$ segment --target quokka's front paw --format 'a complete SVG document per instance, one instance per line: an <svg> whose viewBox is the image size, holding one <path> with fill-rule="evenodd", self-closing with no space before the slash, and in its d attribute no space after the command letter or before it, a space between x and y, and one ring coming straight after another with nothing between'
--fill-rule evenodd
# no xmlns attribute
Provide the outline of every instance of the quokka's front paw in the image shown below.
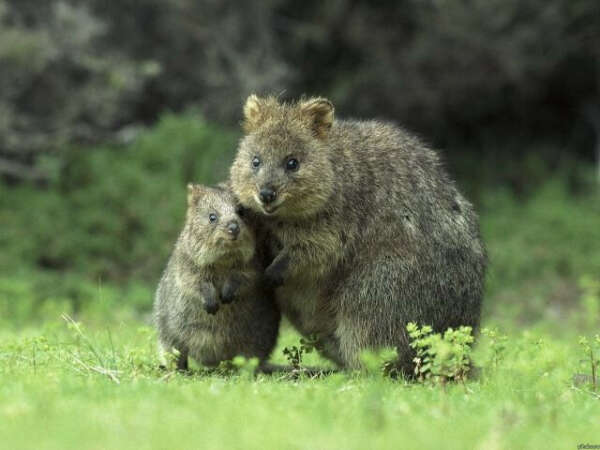
<svg viewBox="0 0 600 450"><path fill-rule="evenodd" d="M213 315L219 310L219 304L218 302L213 300L214 301L205 301L203 307L204 305L204 309L208 314Z"/></svg>
<svg viewBox="0 0 600 450"><path fill-rule="evenodd" d="M229 304L235 300L239 290L241 284L239 280L235 278L230 278L224 283L221 292L221 303L225 304Z"/></svg>
<svg viewBox="0 0 600 450"><path fill-rule="evenodd" d="M264 276L265 280L270 286L275 287L281 286L284 282L283 274L269 266L265 271Z"/></svg>
<svg viewBox="0 0 600 450"><path fill-rule="evenodd" d="M273 261L266 269L264 273L265 281L273 287L277 287L282 285L285 280L285 273L289 264L289 258L283 257Z"/></svg>

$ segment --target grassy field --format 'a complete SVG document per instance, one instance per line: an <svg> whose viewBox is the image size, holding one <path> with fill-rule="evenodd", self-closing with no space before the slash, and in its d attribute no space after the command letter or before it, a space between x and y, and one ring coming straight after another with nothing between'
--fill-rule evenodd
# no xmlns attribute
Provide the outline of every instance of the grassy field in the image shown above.
<svg viewBox="0 0 600 450"><path fill-rule="evenodd" d="M573 448L582 443L600 443L600 399L588 384L572 385L573 374L590 372L580 360L585 358L574 335L559 340L541 329L508 334L505 350L495 362L492 342L483 337L475 352L475 359L482 369L478 379L446 386L412 383L383 377L378 371L335 374L320 378L255 375L243 366L235 373L208 374L197 368L191 376L157 369L153 329L131 318L124 317L113 322L89 328L64 321L47 322L44 327L2 332L0 344L0 435L4 449L202 448L286 448L326 449L349 448L446 448L455 449ZM297 343L297 336L286 327L273 359L285 363L281 348ZM319 364L318 357L311 355L303 363Z"/></svg>

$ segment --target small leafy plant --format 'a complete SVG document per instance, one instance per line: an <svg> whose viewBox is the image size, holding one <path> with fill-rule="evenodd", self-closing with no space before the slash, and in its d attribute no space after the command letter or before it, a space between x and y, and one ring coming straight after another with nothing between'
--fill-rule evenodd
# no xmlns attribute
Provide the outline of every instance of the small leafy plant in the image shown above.
<svg viewBox="0 0 600 450"><path fill-rule="evenodd" d="M283 349L283 353L294 370L300 370L302 362L303 356L312 352L316 349L318 345L318 341L316 336L312 335L307 338L301 338L299 342L301 344L298 346L288 346Z"/></svg>
<svg viewBox="0 0 600 450"><path fill-rule="evenodd" d="M489 339L489 347L491 351L491 361L493 365L495 370L497 370L500 362L504 359L505 353L507 346L508 337L500 332L497 328L485 328L481 330L481 333Z"/></svg>
<svg viewBox="0 0 600 450"><path fill-rule="evenodd" d="M589 276L585 276L580 279L579 286L582 292L582 295L580 300L582 308L584 322L590 329L596 326L600 317L600 280Z"/></svg>
<svg viewBox="0 0 600 450"><path fill-rule="evenodd" d="M396 348L384 348L377 351L372 351L368 350L361 352L360 359L365 370L369 373L380 375L384 377L388 377L395 378L399 376L397 361L398 361L398 353Z"/></svg>
<svg viewBox="0 0 600 450"><path fill-rule="evenodd" d="M251 380L254 378L257 369L259 365L259 359L255 357L249 358L243 356L239 355L235 357L231 362L241 376L247 380Z"/></svg>
<svg viewBox="0 0 600 450"><path fill-rule="evenodd" d="M415 376L420 383L428 382L445 386L447 382L452 380L463 382L467 379L471 364L471 346L473 339L471 327L463 326L457 329L449 328L442 334L433 332L432 327L425 325L421 327L414 323L408 323L407 330L411 341L410 345L417 353L413 360L415 364Z"/></svg>
<svg viewBox="0 0 600 450"><path fill-rule="evenodd" d="M598 370L600 366L600 334L596 334L593 340L589 340L584 336L579 337L579 344L585 356L581 363L589 364L591 374L575 374L575 379L586 382L587 381L592 386L593 392L597 392L598 384Z"/></svg>

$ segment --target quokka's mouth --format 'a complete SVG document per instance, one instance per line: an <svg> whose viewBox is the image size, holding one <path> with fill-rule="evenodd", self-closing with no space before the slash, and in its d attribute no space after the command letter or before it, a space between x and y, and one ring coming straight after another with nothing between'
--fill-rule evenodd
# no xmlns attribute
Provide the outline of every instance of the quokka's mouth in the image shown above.
<svg viewBox="0 0 600 450"><path fill-rule="evenodd" d="M239 237L223 236L225 237L221 237L217 240L217 244L223 247L229 248L231 247L235 247L239 242Z"/></svg>
<svg viewBox="0 0 600 450"><path fill-rule="evenodd" d="M227 262L244 261L249 259L248 254L252 255L254 250L250 243L246 241L235 241L223 239L219 241L215 250L215 254L218 255L216 259L222 263Z"/></svg>
<svg viewBox="0 0 600 450"><path fill-rule="evenodd" d="M279 208L280 205L261 205L262 208L265 214L269 215L273 215Z"/></svg>
<svg viewBox="0 0 600 450"><path fill-rule="evenodd" d="M280 208L284 202L284 198L282 197L278 198L276 202L274 203L269 204L265 204L261 202L257 195L255 198L256 203L260 208L260 209L265 215L270 216L275 214Z"/></svg>

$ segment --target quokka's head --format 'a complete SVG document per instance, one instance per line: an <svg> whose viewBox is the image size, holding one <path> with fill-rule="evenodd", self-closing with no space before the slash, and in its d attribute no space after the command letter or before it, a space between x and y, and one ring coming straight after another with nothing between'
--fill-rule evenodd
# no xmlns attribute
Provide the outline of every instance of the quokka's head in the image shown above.
<svg viewBox="0 0 600 450"><path fill-rule="evenodd" d="M185 238L184 243L188 252L196 261L199 265L214 264L221 264L225 265L248 261L253 257L255 246L255 241L253 233L240 216L242 212L236 202L233 195L226 186L208 187L196 184L189 184L187 199L188 204L186 220Z"/></svg>
<svg viewBox="0 0 600 450"><path fill-rule="evenodd" d="M254 95L248 98L244 107L244 124L245 135L240 142L237 155L231 168L230 176L232 189L243 205L267 216L275 216L282 219L297 219L313 215L320 211L331 196L334 186L333 156L329 150L328 137L333 122L334 108L331 102L322 98L311 98L292 103L282 103L273 97L260 98Z"/></svg>

